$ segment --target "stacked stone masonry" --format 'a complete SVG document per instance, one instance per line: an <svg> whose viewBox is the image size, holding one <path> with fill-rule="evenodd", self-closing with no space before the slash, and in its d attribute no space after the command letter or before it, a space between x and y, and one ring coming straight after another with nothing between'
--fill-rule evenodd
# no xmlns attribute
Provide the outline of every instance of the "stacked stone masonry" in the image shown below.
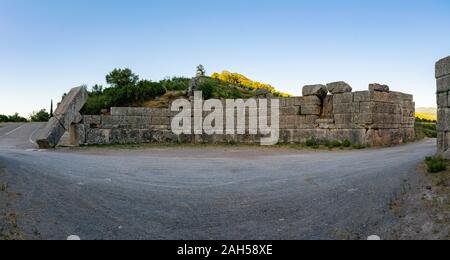
<svg viewBox="0 0 450 260"><path fill-rule="evenodd" d="M438 154L450 159L450 93L450 56L441 60L436 63L437 94L438 116L438 126L437 124L438 136L437 144L438 148Z"/></svg>
<svg viewBox="0 0 450 260"><path fill-rule="evenodd" d="M309 139L314 139L320 143L335 140L341 141L346 139L355 144L365 144L373 146L384 146L404 143L415 139L414 125L415 121L415 105L412 95L389 91L383 84L381 89L373 85L370 91L351 92L351 87L343 81L335 84L306 86L303 91L304 97L279 98L280 124L280 143L304 143ZM95 116L84 115L81 123L75 125L72 135L73 144L114 144L137 143L227 143L232 142L250 144L259 143L261 136L247 133L243 135L193 135L175 135L171 129L172 118L179 112L173 112L168 109L142 108L120 108L112 107L109 115ZM204 117L210 113L203 112ZM247 119L245 127L249 128ZM450 108L444 111L450 113Z"/></svg>

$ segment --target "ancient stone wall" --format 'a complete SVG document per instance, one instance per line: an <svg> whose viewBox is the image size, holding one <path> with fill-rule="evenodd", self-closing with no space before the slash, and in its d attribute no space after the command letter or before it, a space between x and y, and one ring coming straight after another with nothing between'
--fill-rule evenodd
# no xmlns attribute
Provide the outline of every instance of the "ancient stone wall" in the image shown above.
<svg viewBox="0 0 450 260"><path fill-rule="evenodd" d="M352 88L343 82L339 82L326 85L304 86L302 97L279 98L280 143L303 143L312 138L321 143L333 140L341 141L346 139L355 144L365 144L375 146L382 146L403 143L414 139L415 106L412 95L389 91L389 87L377 84L372 84L367 91L351 92ZM157 143L226 143L230 142L243 143L259 143L261 135L252 135L248 133L243 135L184 135L175 135L171 129L171 120L180 112L173 112L168 109L142 108L111 108L111 115L95 116L84 115L81 123L75 125L72 135L73 144ZM247 119L245 129L249 128ZM210 113L203 112L204 117Z"/></svg>
<svg viewBox="0 0 450 260"><path fill-rule="evenodd" d="M441 60L436 63L437 94L438 116L438 123L437 127L438 133L438 154L442 155L450 160L450 93L450 56Z"/></svg>

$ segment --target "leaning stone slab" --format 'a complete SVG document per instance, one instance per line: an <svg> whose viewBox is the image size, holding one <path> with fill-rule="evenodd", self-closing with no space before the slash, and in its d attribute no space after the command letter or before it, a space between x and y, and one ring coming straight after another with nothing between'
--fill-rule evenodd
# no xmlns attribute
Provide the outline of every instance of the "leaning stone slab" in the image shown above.
<svg viewBox="0 0 450 260"><path fill-rule="evenodd" d="M440 60L436 63L436 75L435 75L437 79L445 76L450 75L450 56Z"/></svg>
<svg viewBox="0 0 450 260"><path fill-rule="evenodd" d="M66 130L61 123L57 119L53 117L49 121L45 127L40 133L36 141L40 149L47 149L56 147L60 140L66 131Z"/></svg>
<svg viewBox="0 0 450 260"><path fill-rule="evenodd" d="M335 82L327 84L327 88L330 93L333 94L338 94L352 92L352 87L348 84L346 82L340 81L339 82Z"/></svg>
<svg viewBox="0 0 450 260"><path fill-rule="evenodd" d="M88 95L87 90L82 87L78 87L72 89L65 97L54 113L54 117L50 120L44 129L39 134L37 139L37 143L39 147L44 149L57 147L56 146L65 132L69 130L72 124L81 122L83 118L82 117L79 112L87 101Z"/></svg>
<svg viewBox="0 0 450 260"><path fill-rule="evenodd" d="M370 84L369 87L369 91L374 92L372 91L381 92L385 92L389 93L390 89L389 86L375 83L374 84Z"/></svg>
<svg viewBox="0 0 450 260"><path fill-rule="evenodd" d="M328 93L328 90L326 86L324 85L308 85L303 87L302 92L303 96L316 96L322 99L326 97Z"/></svg>
<svg viewBox="0 0 450 260"><path fill-rule="evenodd" d="M59 120L66 130L68 130L71 124L75 123L79 123L82 119L82 118L79 112L83 107L87 100L88 96L87 90L83 87L78 87L70 90L70 92L65 96L63 100L54 113L54 117Z"/></svg>

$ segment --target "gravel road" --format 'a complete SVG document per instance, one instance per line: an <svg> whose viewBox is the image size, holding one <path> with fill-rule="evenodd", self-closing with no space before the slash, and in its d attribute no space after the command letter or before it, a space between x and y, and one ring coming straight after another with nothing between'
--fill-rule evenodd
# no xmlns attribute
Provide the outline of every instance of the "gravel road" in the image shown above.
<svg viewBox="0 0 450 260"><path fill-rule="evenodd" d="M219 147L215 148L173 147L136 150L121 150L101 149L40 151L35 149L34 136L42 124L9 124L0 128L0 180L9 184L9 189L22 194L11 203L18 216L19 225L29 239L65 239L70 235L76 235L84 239L310 239L364 239L373 234L389 238L391 226L398 220L389 210L389 205L414 179L417 167L425 156L435 153L435 139L390 148L349 151L305 151L276 148Z"/></svg>

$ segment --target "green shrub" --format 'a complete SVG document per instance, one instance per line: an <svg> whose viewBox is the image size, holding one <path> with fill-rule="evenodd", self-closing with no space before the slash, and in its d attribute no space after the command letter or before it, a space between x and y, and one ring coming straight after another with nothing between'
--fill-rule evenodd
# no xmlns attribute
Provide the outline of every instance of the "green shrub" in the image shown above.
<svg viewBox="0 0 450 260"><path fill-rule="evenodd" d="M307 147L312 147L314 148L318 146L318 145L317 141L313 138L311 138L307 140L305 144L306 144Z"/></svg>
<svg viewBox="0 0 450 260"><path fill-rule="evenodd" d="M8 116L4 115L0 115L0 122L6 123L7 122L25 122L29 121L25 118L18 115L20 114L16 113L13 115Z"/></svg>
<svg viewBox="0 0 450 260"><path fill-rule="evenodd" d="M447 170L448 166L448 161L439 156L435 156L431 157L426 157L425 162L427 169L428 172L431 173L436 173L441 172Z"/></svg>
<svg viewBox="0 0 450 260"><path fill-rule="evenodd" d="M342 146L346 148L347 148L351 147L351 143L348 139L344 139L342 142Z"/></svg>
<svg viewBox="0 0 450 260"><path fill-rule="evenodd" d="M0 113L0 122L8 122L8 116L4 115L1 115Z"/></svg>
<svg viewBox="0 0 450 260"><path fill-rule="evenodd" d="M367 147L367 145L363 144L361 144L357 143L359 144L355 144L351 147L354 149L366 149Z"/></svg>
<svg viewBox="0 0 450 260"><path fill-rule="evenodd" d="M206 82L202 82L198 87L197 89L200 91L202 91L203 99L210 99L214 98L214 85L207 81Z"/></svg>
<svg viewBox="0 0 450 260"><path fill-rule="evenodd" d="M342 146L342 143L336 140L331 140L333 141L329 141L326 143L326 147L330 149L337 148Z"/></svg>
<svg viewBox="0 0 450 260"><path fill-rule="evenodd" d="M33 122L48 122L50 118L50 114L44 109L41 109L43 110L33 112L30 116L30 121Z"/></svg>
<svg viewBox="0 0 450 260"><path fill-rule="evenodd" d="M420 140L426 138L424 137L433 138L437 138L437 126L435 123L429 122L417 122L415 125L416 140Z"/></svg>
<svg viewBox="0 0 450 260"><path fill-rule="evenodd" d="M167 91L183 91L188 89L189 88L190 80L192 79L180 77L175 77L171 78L165 79L159 82Z"/></svg>

